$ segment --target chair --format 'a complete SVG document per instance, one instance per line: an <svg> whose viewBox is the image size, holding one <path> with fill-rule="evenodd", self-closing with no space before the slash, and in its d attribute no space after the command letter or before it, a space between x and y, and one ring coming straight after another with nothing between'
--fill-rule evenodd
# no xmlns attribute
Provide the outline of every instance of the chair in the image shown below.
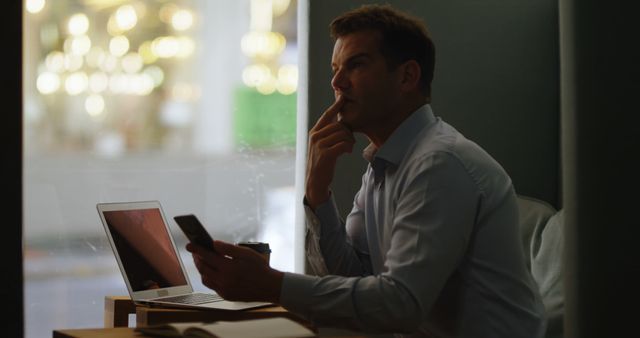
<svg viewBox="0 0 640 338"><path fill-rule="evenodd" d="M520 224L524 251L528 268L538 286L545 308L548 320L546 338L563 338L564 297L562 277L564 237L564 211L555 209L545 202L531 197L518 195L518 203L520 218Z"/></svg>

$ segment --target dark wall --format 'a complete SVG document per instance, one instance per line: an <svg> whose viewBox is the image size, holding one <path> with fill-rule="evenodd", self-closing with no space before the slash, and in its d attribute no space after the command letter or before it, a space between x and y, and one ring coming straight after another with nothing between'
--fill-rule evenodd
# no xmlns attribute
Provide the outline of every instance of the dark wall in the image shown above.
<svg viewBox="0 0 640 338"><path fill-rule="evenodd" d="M11 1L4 4L3 15L0 25L2 40L8 47L3 49L3 63L5 67L3 71L3 85L0 91L0 101L3 105L2 114L3 130L0 134L0 144L2 144L2 179L0 189L3 193L2 215L3 243L0 247L0 270L2 274L0 288L0 297L7 306L2 317L2 337L23 337L23 280L22 257L22 141L22 78L22 1Z"/></svg>
<svg viewBox="0 0 640 338"><path fill-rule="evenodd" d="M560 6L562 61L562 147L566 233L565 283L566 297L565 338L620 337L637 335L638 310L636 306L640 300L640 255L637 250L639 237L638 194L640 190L636 157L640 154L640 133L637 96L640 89L640 54L636 45L638 40L637 14L640 7L637 2L593 0L562 0Z"/></svg>
<svg viewBox="0 0 640 338"><path fill-rule="evenodd" d="M436 47L436 63L432 105L436 114L483 147L499 161L511 175L518 193L539 198L559 208L559 81L558 14L557 2L552 0L500 1L495 0L483 1L460 0L450 1L396 1L384 2L424 18L432 34ZM345 11L373 1L329 1L310 1L309 46L309 128L332 101L330 62L333 44L328 35L328 25L334 17ZM333 190L342 213L346 214L350 210L352 199L360 184L360 176L367 163L358 155L367 142L362 136L352 156L339 159Z"/></svg>

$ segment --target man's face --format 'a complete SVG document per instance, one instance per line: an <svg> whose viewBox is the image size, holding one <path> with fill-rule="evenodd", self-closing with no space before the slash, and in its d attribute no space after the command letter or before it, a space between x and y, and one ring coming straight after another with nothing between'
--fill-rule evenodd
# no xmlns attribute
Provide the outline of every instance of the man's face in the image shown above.
<svg viewBox="0 0 640 338"><path fill-rule="evenodd" d="M339 38L335 42L332 59L333 78L331 83L336 97L343 96L345 102L339 114L339 119L353 131L366 133L383 129L387 120L392 113L399 93L398 84L398 72L389 69L383 56L380 51L380 36L378 32L364 31L346 35Z"/></svg>

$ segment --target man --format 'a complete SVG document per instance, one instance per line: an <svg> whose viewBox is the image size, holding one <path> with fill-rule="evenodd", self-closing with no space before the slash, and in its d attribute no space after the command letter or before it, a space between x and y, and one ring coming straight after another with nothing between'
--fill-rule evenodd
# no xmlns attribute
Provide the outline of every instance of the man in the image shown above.
<svg viewBox="0 0 640 338"><path fill-rule="evenodd" d="M254 252L216 241L220 256L189 246L205 284L229 299L273 301L319 325L338 326L370 332L388 332L417 337L542 337L545 329L544 312L537 289L526 267L519 235L516 199L511 180L498 163L479 147L433 114L430 104L435 49L423 22L386 6L370 5L346 13L331 22L331 32L335 42L332 60L333 75L332 84L336 100L324 113L310 131L305 200L307 216L307 248L310 267L318 276L283 273L267 267ZM330 190L338 157L352 151L355 132L365 134L371 143L363 153L369 164L346 222L341 221Z"/></svg>

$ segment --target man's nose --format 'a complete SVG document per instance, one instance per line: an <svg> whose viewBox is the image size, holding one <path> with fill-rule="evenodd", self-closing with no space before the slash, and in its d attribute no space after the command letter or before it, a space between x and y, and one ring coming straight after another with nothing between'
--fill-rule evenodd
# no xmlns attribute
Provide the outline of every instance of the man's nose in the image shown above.
<svg viewBox="0 0 640 338"><path fill-rule="evenodd" d="M335 92L342 92L349 87L349 83L348 79L346 75L343 71L337 71L333 76L331 83L332 87L333 88Z"/></svg>

